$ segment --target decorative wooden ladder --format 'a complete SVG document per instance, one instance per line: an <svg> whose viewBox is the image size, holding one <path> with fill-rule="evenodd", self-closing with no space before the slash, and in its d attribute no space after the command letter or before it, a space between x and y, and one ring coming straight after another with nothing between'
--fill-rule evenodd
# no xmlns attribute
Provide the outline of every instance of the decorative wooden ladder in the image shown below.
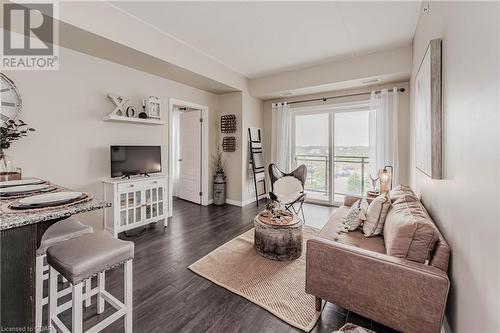
<svg viewBox="0 0 500 333"><path fill-rule="evenodd" d="M254 183L256 200L257 207L259 204L259 197L267 193L265 179L265 168L263 162L262 140L261 135L261 130L257 128L257 136L254 138L252 138L252 129L248 127L249 149L249 161L252 167ZM263 192L261 193L258 192L258 183L263 183Z"/></svg>

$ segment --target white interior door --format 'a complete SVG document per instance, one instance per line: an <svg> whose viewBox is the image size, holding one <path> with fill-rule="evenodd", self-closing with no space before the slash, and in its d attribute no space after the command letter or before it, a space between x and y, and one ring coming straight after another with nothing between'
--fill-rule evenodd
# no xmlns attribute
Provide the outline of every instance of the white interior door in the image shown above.
<svg viewBox="0 0 500 333"><path fill-rule="evenodd" d="M201 111L196 111L182 112L179 116L179 189L178 194L179 198L196 203L201 203L201 121Z"/></svg>

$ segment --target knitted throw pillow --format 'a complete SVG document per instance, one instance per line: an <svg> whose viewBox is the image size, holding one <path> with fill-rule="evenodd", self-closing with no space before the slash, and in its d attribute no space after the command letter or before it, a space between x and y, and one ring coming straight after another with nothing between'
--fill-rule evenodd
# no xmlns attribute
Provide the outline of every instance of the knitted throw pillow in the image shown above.
<svg viewBox="0 0 500 333"><path fill-rule="evenodd" d="M350 209L346 215L343 219L342 227L343 231L353 231L360 227L366 218L366 211L368 207L368 203L366 199L362 198L362 199L358 200L352 205Z"/></svg>

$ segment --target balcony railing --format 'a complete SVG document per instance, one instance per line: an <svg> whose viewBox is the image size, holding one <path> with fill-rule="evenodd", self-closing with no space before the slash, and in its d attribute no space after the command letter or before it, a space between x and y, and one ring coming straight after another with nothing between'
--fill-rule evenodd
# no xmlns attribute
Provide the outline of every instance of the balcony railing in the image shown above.
<svg viewBox="0 0 500 333"><path fill-rule="evenodd" d="M335 183L335 195L342 196L350 194L357 195L362 195L366 189L366 184L369 184L369 177L368 170L369 158L364 156L358 156L336 155L334 161L334 177L332 177ZM324 200L328 198L330 189L330 158L326 155L311 154L309 155L296 155L295 160L297 165L304 164L307 168L307 178L305 184L305 188L312 196L316 195L320 198L324 196Z"/></svg>

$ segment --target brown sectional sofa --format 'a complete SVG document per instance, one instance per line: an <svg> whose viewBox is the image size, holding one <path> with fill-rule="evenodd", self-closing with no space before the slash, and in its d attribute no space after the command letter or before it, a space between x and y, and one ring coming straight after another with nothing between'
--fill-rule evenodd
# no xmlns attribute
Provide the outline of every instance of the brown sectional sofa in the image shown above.
<svg viewBox="0 0 500 333"><path fill-rule="evenodd" d="M401 186L390 192L393 204L389 211L384 229L391 255L387 254L386 243L383 235L366 238L361 230L346 233L340 232L338 227L351 206L358 198L349 196L345 198L344 205L336 210L318 236L307 242L306 265L306 292L315 296L317 308L321 306L322 299L336 304L401 332L438 333L441 329L450 284L447 274L450 251L448 245L423 206L410 189Z"/></svg>

